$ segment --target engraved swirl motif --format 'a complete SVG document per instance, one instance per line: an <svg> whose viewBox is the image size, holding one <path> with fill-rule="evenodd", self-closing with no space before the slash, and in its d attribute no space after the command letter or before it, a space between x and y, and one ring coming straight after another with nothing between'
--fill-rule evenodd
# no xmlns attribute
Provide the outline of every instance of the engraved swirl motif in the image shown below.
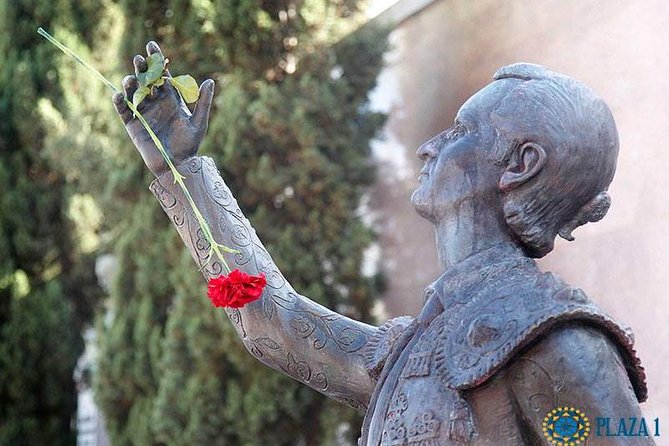
<svg viewBox="0 0 669 446"><path fill-rule="evenodd" d="M183 226L177 228L180 232L185 241L202 272L206 276L205 272L208 262L213 261L210 258L210 245L196 220L192 211L186 211L182 213L185 217Z"/></svg>
<svg viewBox="0 0 669 446"><path fill-rule="evenodd" d="M195 174L201 171L203 166L203 159L198 157L192 157L188 159L183 163L190 174Z"/></svg>
<svg viewBox="0 0 669 446"><path fill-rule="evenodd" d="M170 192L158 181L155 181L151 184L150 189L158 199L161 206L166 213L171 219L177 229L181 228L186 223L187 219L186 215L187 213L184 207L179 202L175 196Z"/></svg>
<svg viewBox="0 0 669 446"><path fill-rule="evenodd" d="M234 308L225 308L226 313L229 318L240 334L241 338L245 338L247 335L242 322L241 313L238 309Z"/></svg>
<svg viewBox="0 0 669 446"><path fill-rule="evenodd" d="M290 325L293 330L295 330L298 335L305 338L311 335L316 329L315 317L308 313L301 313L296 316L290 320Z"/></svg>
<svg viewBox="0 0 669 446"><path fill-rule="evenodd" d="M194 245L198 251L203 251L208 253L211 246L211 245L207 239L205 238L204 233L201 228L197 228L195 232L196 237Z"/></svg>
<svg viewBox="0 0 669 446"><path fill-rule="evenodd" d="M249 350L255 357L259 358L263 358L265 354L264 351L265 348L276 351L281 349L280 344L273 340L268 337L259 337L247 341L247 343Z"/></svg>
<svg viewBox="0 0 669 446"><path fill-rule="evenodd" d="M311 368L306 361L296 361L291 352L289 352L287 356L288 362L285 366L285 371L290 375L295 377L299 380L303 382L308 382L311 378Z"/></svg>
<svg viewBox="0 0 669 446"><path fill-rule="evenodd" d="M286 362L280 366L281 370L288 375L299 381L309 385L313 388L320 391L324 391L328 389L328 380L326 374L322 371L314 371L308 362L296 359L292 353L288 351L278 342L268 337L259 337L251 339L245 339L244 342L251 354L261 360L266 358L266 356L281 356L285 357Z"/></svg>
<svg viewBox="0 0 669 446"><path fill-rule="evenodd" d="M273 292L270 298L266 298L262 299L263 311L264 316L269 320L273 319L277 306L289 311L297 305L298 297L296 293L290 291L286 293Z"/></svg>
<svg viewBox="0 0 669 446"><path fill-rule="evenodd" d="M220 206L226 206L230 205L233 199L232 194L227 189L222 181L214 181L213 183L211 195L216 201Z"/></svg>
<svg viewBox="0 0 669 446"><path fill-rule="evenodd" d="M319 372L314 374L314 378L312 383L314 388L321 390L325 390L328 386L328 382L327 377L324 372Z"/></svg>
<svg viewBox="0 0 669 446"><path fill-rule="evenodd" d="M276 311L276 307L273 301L273 295L272 298L267 298L266 296L261 300L262 308L262 312L265 318L269 321L271 321Z"/></svg>
<svg viewBox="0 0 669 446"><path fill-rule="evenodd" d="M182 208L182 212L176 213L172 216L172 220L174 225L178 228L184 225L187 221L185 213Z"/></svg>
<svg viewBox="0 0 669 446"><path fill-rule="evenodd" d="M253 259L256 266L257 270L264 273L266 277L268 287L278 290L285 287L287 283L285 279L278 269L268 253L264 248L253 231L252 242L252 247Z"/></svg>
<svg viewBox="0 0 669 446"><path fill-rule="evenodd" d="M177 198L172 194L160 183L160 182L156 181L151 184L150 189L158 199L160 204L166 212L174 207L178 202Z"/></svg>
<svg viewBox="0 0 669 446"><path fill-rule="evenodd" d="M221 263L217 260L218 261L213 261L208 264L203 268L203 272L207 279L209 279L220 276L223 272L223 268Z"/></svg>
<svg viewBox="0 0 669 446"><path fill-rule="evenodd" d="M324 314L319 314L313 311L292 308L287 310L295 314L290 320L290 325L300 337L305 338L309 337L313 335L313 346L317 349L321 349L325 347L330 340L341 350L348 353L351 353L361 349L368 342L368 337L362 330L346 326L340 328L336 325L342 319L341 315L328 313Z"/></svg>
<svg viewBox="0 0 669 446"><path fill-rule="evenodd" d="M231 232L231 238L234 244L238 246L247 246L251 244L251 238L248 233L248 229L242 224L237 223L232 225Z"/></svg>

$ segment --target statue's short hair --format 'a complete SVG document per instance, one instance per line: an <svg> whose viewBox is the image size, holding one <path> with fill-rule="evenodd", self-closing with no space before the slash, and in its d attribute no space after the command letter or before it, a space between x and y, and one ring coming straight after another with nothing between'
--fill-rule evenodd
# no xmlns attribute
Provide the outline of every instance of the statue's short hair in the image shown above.
<svg viewBox="0 0 669 446"><path fill-rule="evenodd" d="M547 161L540 174L520 187L504 194L504 218L512 232L531 257L542 257L552 250L556 234L572 241L571 231L583 224L603 218L610 204L610 198L606 192L615 172L619 144L616 126L610 109L593 91L580 82L533 64L514 64L499 69L494 76L496 82L514 82L508 92L493 111L491 119L497 133L496 143L491 155L496 163L507 165L518 147L527 142L539 144L547 153Z"/></svg>

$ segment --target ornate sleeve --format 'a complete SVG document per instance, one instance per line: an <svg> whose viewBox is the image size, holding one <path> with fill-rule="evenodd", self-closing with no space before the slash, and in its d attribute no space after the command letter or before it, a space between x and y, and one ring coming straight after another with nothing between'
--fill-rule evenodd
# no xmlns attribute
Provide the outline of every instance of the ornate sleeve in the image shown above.
<svg viewBox="0 0 669 446"><path fill-rule="evenodd" d="M208 223L216 241L238 251L226 259L231 268L237 268L249 274L265 273L267 285L261 298L240 309L226 309L227 314L248 351L265 364L280 371L328 396L364 411L376 382L366 370L365 346L379 329L353 320L331 311L297 293L285 279L258 238L255 231L242 213L235 199L219 174L212 159L207 157L191 157L177 166L196 205ZM209 246L185 197L169 172L153 181L150 188L175 226L205 278L215 277L223 273L221 263L208 257Z"/></svg>

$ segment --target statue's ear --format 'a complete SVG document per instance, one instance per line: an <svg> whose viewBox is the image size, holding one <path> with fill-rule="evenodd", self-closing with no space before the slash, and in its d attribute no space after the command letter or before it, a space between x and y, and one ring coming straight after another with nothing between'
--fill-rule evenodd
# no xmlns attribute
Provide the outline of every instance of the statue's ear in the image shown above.
<svg viewBox="0 0 669 446"><path fill-rule="evenodd" d="M527 142L516 148L512 154L509 164L499 180L499 187L502 191L507 192L520 186L531 179L539 173L544 166L547 160L547 155L544 149L538 144L531 142Z"/></svg>

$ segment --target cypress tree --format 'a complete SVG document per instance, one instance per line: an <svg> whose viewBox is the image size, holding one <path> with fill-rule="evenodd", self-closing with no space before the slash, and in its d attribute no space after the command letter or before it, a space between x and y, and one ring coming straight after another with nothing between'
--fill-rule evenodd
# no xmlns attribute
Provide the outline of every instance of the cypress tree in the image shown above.
<svg viewBox="0 0 669 446"><path fill-rule="evenodd" d="M158 40L169 59L172 74L190 73L201 81L212 76L218 84L208 135L199 152L214 157L225 178L280 268L300 293L353 318L370 321L372 303L381 286L380 278L360 275L363 252L374 236L355 213L362 196L374 179L369 146L384 117L367 109L367 94L374 85L386 46L383 32L368 29L350 34L361 22L357 2L236 0L232 2L123 0L107 6L106 19L100 19L95 36L110 35L109 41L93 41L78 49L116 78L131 70L130 59L150 39ZM77 134L61 132L71 157L81 162L62 163L61 168L82 192L90 195L104 215L102 251L115 253L120 267L108 300L109 313L98 322L100 355L94 384L114 445L145 445L156 444L305 445L352 444L359 431L360 415L261 365L246 352L223 313L208 306L203 280L167 218L146 190L151 178L123 132L119 119L110 116L109 98L83 79L89 74L61 66L61 78L84 87L88 94L83 100L70 90L65 99L71 106L66 113L55 113L45 106L55 136L60 120Z"/></svg>
<svg viewBox="0 0 669 446"><path fill-rule="evenodd" d="M45 128L39 110L39 101L48 99L55 108L61 107L62 93L56 68L57 58L50 45L35 35L36 26L56 27L68 24L75 35L83 36L98 12L86 2L42 1L28 3L0 0L0 51L4 57L0 69L0 226L0 385L0 445L46 444L63 445L74 443L74 433L71 427L77 400L72 375L74 366L82 348L81 327L91 319L96 299L99 295L94 274L92 253L80 242L78 230L91 230L76 214L82 210L61 173L45 157Z"/></svg>

